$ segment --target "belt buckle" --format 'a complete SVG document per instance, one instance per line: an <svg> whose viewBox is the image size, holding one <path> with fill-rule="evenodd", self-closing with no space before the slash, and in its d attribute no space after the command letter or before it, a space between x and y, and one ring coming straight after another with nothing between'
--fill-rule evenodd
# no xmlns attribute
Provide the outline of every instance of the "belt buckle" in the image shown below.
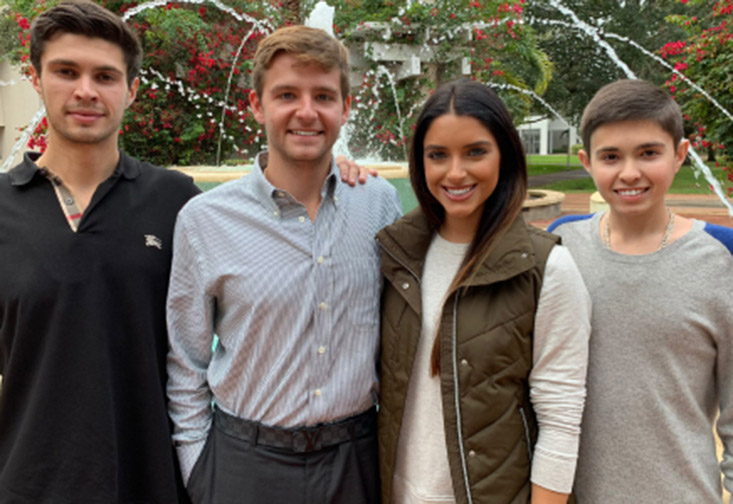
<svg viewBox="0 0 733 504"><path fill-rule="evenodd" d="M315 451L320 449L320 434L319 429L315 428L310 429L306 428L293 432L293 450L296 452L303 453Z"/></svg>

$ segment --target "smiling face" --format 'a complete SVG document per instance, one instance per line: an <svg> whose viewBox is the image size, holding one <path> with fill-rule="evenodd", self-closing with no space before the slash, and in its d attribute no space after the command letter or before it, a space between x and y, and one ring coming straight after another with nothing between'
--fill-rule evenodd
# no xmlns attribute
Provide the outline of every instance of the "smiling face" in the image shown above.
<svg viewBox="0 0 733 504"><path fill-rule="evenodd" d="M128 88L126 77L126 65L121 47L100 38L64 33L47 42L42 55L40 73L32 68L32 84L43 100L47 111L50 143L93 144L110 144L116 148L118 132L126 109L134 100L138 84L137 78Z"/></svg>
<svg viewBox="0 0 733 504"><path fill-rule="evenodd" d="M626 215L650 215L655 212L660 213L666 212L664 198L686 156L689 142L683 139L676 148L672 136L654 121L644 120L632 120L611 123L598 127L590 137L591 152L581 151L579 156L585 167L592 176L599 192L614 212Z"/></svg>
<svg viewBox="0 0 733 504"><path fill-rule="evenodd" d="M254 115L258 122L264 126L267 134L269 155L269 164L284 164L310 166L324 166L330 163L332 147L336 141L341 127L349 117L350 97L344 98L341 92L341 75L337 68L327 71L314 64L304 64L291 54L283 53L275 58L266 72L261 97L252 91L250 98Z"/></svg>
<svg viewBox="0 0 733 504"><path fill-rule="evenodd" d="M499 179L501 154L496 140L490 131L478 120L469 116L457 116L453 114L446 114L436 118L431 124L425 135L423 156L425 169L425 177L428 189L445 210L445 217L440 229L441 236L450 241L466 243L472 241L481 218L485 202L495 190Z"/></svg>

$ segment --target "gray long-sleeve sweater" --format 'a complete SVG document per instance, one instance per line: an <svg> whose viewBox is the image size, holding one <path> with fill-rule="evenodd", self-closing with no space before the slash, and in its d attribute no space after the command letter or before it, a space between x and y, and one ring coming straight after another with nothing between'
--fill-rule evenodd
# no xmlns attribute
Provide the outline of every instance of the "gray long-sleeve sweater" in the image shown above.
<svg viewBox="0 0 733 504"><path fill-rule="evenodd" d="M692 231L656 253L635 256L619 254L604 247L598 234L600 215L591 215L572 222L557 223L550 228L571 251L591 295L593 306L586 407L583 419L575 490L579 503L720 503L720 470L724 472L726 488L733 489L733 296L733 257L729 249L733 240L733 230L695 221ZM718 411L717 429L725 447L724 461L718 469L713 430Z"/></svg>

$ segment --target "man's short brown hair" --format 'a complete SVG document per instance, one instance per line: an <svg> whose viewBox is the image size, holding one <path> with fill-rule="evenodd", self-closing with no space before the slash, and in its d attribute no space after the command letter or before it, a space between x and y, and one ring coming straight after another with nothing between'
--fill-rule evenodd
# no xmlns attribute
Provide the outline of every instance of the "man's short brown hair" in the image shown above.
<svg viewBox="0 0 733 504"><path fill-rule="evenodd" d="M140 72L142 57L142 52L138 39L126 23L118 16L106 9L88 0L66 0L39 15L31 25L31 45L30 54L31 62L36 72L40 77L41 71L41 58L45 48L45 44L57 36L63 34L81 35L91 38L99 38L119 46L123 53L126 66L127 82L129 87Z"/></svg>
<svg viewBox="0 0 733 504"><path fill-rule="evenodd" d="M348 52L344 45L324 31L320 29L298 25L279 29L260 41L259 45L254 57L254 65L252 79L254 89L258 96L262 97L265 74L275 58L283 52L294 56L303 64L316 64L326 72L338 67L341 77L340 81L342 97L344 101L349 94L349 59Z"/></svg>
<svg viewBox="0 0 733 504"><path fill-rule="evenodd" d="M585 150L590 153L590 140L594 131L602 126L623 121L648 120L657 123L661 128L672 136L675 146L679 145L684 133L682 112L679 106L671 96L664 90L648 82L641 80L626 80L617 81L602 87L594 96L584 110L581 121L581 129L583 142Z"/></svg>

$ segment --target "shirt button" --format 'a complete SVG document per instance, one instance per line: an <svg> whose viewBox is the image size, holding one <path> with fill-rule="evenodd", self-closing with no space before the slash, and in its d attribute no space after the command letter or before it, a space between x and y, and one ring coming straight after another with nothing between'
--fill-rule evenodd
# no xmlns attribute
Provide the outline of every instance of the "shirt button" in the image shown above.
<svg viewBox="0 0 733 504"><path fill-rule="evenodd" d="M410 286L408 282L404 282L401 287L402 287L403 290L407 290Z"/></svg>
<svg viewBox="0 0 733 504"><path fill-rule="evenodd" d="M474 450L470 450L468 453L469 457L473 458L474 457L476 456L476 452Z"/></svg>
<svg viewBox="0 0 733 504"><path fill-rule="evenodd" d="M319 256L317 259L317 261L319 264L323 264L325 262L325 258L323 256Z"/></svg>
<svg viewBox="0 0 733 504"><path fill-rule="evenodd" d="M321 302L319 305L319 309L321 310L325 310L327 308L327 304L325 302Z"/></svg>
<svg viewBox="0 0 733 504"><path fill-rule="evenodd" d="M333 200L335 201L333 202L338 202L339 200L337 196L334 196Z"/></svg>
<svg viewBox="0 0 733 504"><path fill-rule="evenodd" d="M305 222L305 218L304 216L300 216L298 219L300 223L301 223Z"/></svg>
<svg viewBox="0 0 733 504"><path fill-rule="evenodd" d="M282 198L285 197L285 193L281 191L277 193L278 196Z"/></svg>
<svg viewBox="0 0 733 504"><path fill-rule="evenodd" d="M75 201L71 198L66 198L65 203L68 205L72 205L74 202Z"/></svg>
<svg viewBox="0 0 733 504"><path fill-rule="evenodd" d="M277 217L280 214L279 211L275 210L273 213L273 215Z"/></svg>
<svg viewBox="0 0 733 504"><path fill-rule="evenodd" d="M320 397L322 394L322 393L321 389L316 389L314 393L314 394L316 397Z"/></svg>
<svg viewBox="0 0 733 504"><path fill-rule="evenodd" d="M324 353L325 355L326 349L324 346L320 346L318 349L318 354L323 355Z"/></svg>

